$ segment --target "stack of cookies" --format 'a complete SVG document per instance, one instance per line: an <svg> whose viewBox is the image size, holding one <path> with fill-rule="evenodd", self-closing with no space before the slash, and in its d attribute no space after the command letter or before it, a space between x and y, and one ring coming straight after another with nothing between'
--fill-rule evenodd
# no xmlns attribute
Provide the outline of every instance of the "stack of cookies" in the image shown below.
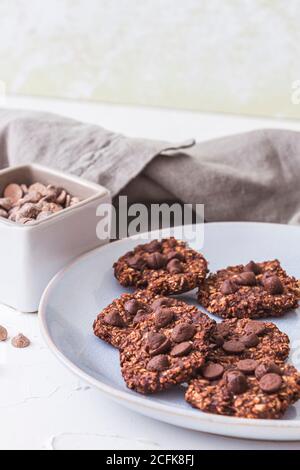
<svg viewBox="0 0 300 470"><path fill-rule="evenodd" d="M208 264L203 255L187 246L184 242L170 238L141 245L120 258L114 265L115 276L122 286L136 288L136 292L125 294L115 300L100 313L94 323L94 334L119 350L122 375L128 388L143 394L151 394L163 391L175 386L187 385L185 397L188 403L202 411L224 415L248 418L273 419L280 418L300 397L300 373L291 365L286 363L290 351L289 338L273 322L259 320L268 317L280 317L290 310L297 308L300 297L299 281L287 274L277 260L229 267L208 276ZM198 303L210 313L225 319L219 324L196 307L174 297L169 296L188 292L198 287Z"/></svg>

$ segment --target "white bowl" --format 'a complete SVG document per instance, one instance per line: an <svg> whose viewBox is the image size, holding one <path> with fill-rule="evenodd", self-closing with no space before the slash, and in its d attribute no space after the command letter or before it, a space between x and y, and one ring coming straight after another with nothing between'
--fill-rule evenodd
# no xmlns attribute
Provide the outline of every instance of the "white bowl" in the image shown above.
<svg viewBox="0 0 300 470"><path fill-rule="evenodd" d="M109 242L109 237L95 232L100 219L96 215L97 207L102 203L106 204L111 202L110 192L105 188L97 184L38 165L33 164L24 166L12 167L0 171L0 193L10 183L24 183L28 185L35 182L63 187L73 195L81 199L80 203L55 214L46 219L30 225L22 225L0 217L0 258L1 262L0 279L0 302L24 312L33 312L37 311L41 296L48 283L55 274L67 264L78 256L101 245Z"/></svg>

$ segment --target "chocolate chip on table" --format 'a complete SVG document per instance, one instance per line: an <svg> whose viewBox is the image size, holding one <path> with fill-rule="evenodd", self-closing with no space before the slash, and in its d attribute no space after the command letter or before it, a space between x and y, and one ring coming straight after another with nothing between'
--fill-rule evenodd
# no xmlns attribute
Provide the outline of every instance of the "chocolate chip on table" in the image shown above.
<svg viewBox="0 0 300 470"><path fill-rule="evenodd" d="M263 278L262 282L264 287L267 292L273 295L280 295L284 293L284 287L281 281L278 276L274 275L272 276Z"/></svg>
<svg viewBox="0 0 300 470"><path fill-rule="evenodd" d="M279 366L273 362L269 361L266 361L259 364L255 371L255 375L258 380L259 380L264 376L268 374L275 373L273 374L281 375L281 370Z"/></svg>
<svg viewBox="0 0 300 470"><path fill-rule="evenodd" d="M265 334L266 332L266 327L265 323L257 321L249 321L245 327L244 331L248 334L254 334L258 336L261 336Z"/></svg>
<svg viewBox="0 0 300 470"><path fill-rule="evenodd" d="M171 344L170 340L164 335L159 333L152 332L148 334L146 343L146 347L150 356L155 356L161 354L163 354L169 351Z"/></svg>
<svg viewBox="0 0 300 470"><path fill-rule="evenodd" d="M161 354L154 357L148 362L147 366L147 370L148 370L152 372L160 372L164 370L168 369L169 365L169 360L167 356L162 354Z"/></svg>
<svg viewBox="0 0 300 470"><path fill-rule="evenodd" d="M255 286L257 283L255 274L252 272L244 272L234 277L234 282L239 285L244 286Z"/></svg>
<svg viewBox="0 0 300 470"><path fill-rule="evenodd" d="M11 344L16 348L27 348L30 344L30 340L21 333L20 333L12 339Z"/></svg>
<svg viewBox="0 0 300 470"><path fill-rule="evenodd" d="M244 352L245 350L245 346L241 341L237 340L229 340L231 341L226 341L222 346L225 352L232 354L240 354Z"/></svg>
<svg viewBox="0 0 300 470"><path fill-rule="evenodd" d="M174 313L171 309L164 307L166 308L161 308L156 310L154 317L155 326L158 328L162 328L166 326L172 322L174 318Z"/></svg>
<svg viewBox="0 0 300 470"><path fill-rule="evenodd" d="M226 375L226 381L227 389L232 393L235 395L238 395L243 393L247 391L248 387L247 380L245 376L242 372L238 371L229 371Z"/></svg>
<svg viewBox="0 0 300 470"><path fill-rule="evenodd" d="M23 196L23 191L20 185L13 183L5 187L4 194L3 194L5 198L9 198L12 202L14 204L18 202L18 200L22 198Z"/></svg>
<svg viewBox="0 0 300 470"><path fill-rule="evenodd" d="M251 261L245 266L244 271L247 272L252 272L256 275L258 275L262 273L262 269L261 268L258 264L253 261Z"/></svg>
<svg viewBox="0 0 300 470"><path fill-rule="evenodd" d="M227 280L223 282L221 286L221 292L223 295L227 295L234 294L239 288L236 283L232 280Z"/></svg>
<svg viewBox="0 0 300 470"><path fill-rule="evenodd" d="M0 327L0 342L3 342L7 340L8 334L8 333L5 327L1 326Z"/></svg>
<svg viewBox="0 0 300 470"><path fill-rule="evenodd" d="M117 310L111 310L110 312L105 315L104 319L105 323L112 326L119 327L121 328L126 326L125 322L124 321Z"/></svg>
<svg viewBox="0 0 300 470"><path fill-rule="evenodd" d="M283 382L281 376L275 373L270 373L265 375L260 379L259 384L261 390L267 393L274 393L280 390L281 387Z"/></svg>
<svg viewBox="0 0 300 470"><path fill-rule="evenodd" d="M237 368L243 373L248 375L253 374L258 366L258 362L252 359L244 359L246 360L242 360L237 363Z"/></svg>
<svg viewBox="0 0 300 470"><path fill-rule="evenodd" d="M124 304L124 308L126 312L127 312L131 315L136 315L138 311L141 307L139 302L134 299L131 299Z"/></svg>
<svg viewBox="0 0 300 470"><path fill-rule="evenodd" d="M167 265L167 269L170 274L179 274L185 271L184 270L182 263L176 258L175 258L170 261L169 261Z"/></svg>
<svg viewBox="0 0 300 470"><path fill-rule="evenodd" d="M216 363L210 363L208 364L202 368L202 376L206 379L212 381L220 379L223 375L224 371L224 367L220 364Z"/></svg>
<svg viewBox="0 0 300 470"><path fill-rule="evenodd" d="M191 351L193 346L191 342L183 342L174 346L170 353L171 356L174 357L179 357L186 356Z"/></svg>
<svg viewBox="0 0 300 470"><path fill-rule="evenodd" d="M196 330L195 326L189 323L178 323L180 324L176 325L172 332L171 336L173 341L177 343L179 343L190 340L195 335L196 331Z"/></svg>
<svg viewBox="0 0 300 470"><path fill-rule="evenodd" d="M164 267L165 266L167 261L165 256L158 252L154 252L156 253L149 254L146 259L147 265L150 269L160 269Z"/></svg>
<svg viewBox="0 0 300 470"><path fill-rule="evenodd" d="M240 341L244 344L246 348L251 348L256 347L259 343L260 342L259 338L256 334L252 333L249 333L245 335L241 337L240 336Z"/></svg>

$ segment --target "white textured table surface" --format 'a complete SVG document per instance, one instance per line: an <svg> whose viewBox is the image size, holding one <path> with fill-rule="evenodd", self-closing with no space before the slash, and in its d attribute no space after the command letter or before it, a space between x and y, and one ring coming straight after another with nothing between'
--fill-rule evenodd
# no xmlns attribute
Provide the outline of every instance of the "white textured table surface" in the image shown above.
<svg viewBox="0 0 300 470"><path fill-rule="evenodd" d="M21 331L32 340L32 346L26 350L14 350L8 342L0 344L0 410L1 416L0 439L0 449L176 449L300 449L300 443L279 443L250 441L214 436L173 427L136 414L117 405L80 381L61 365L57 361L46 347L40 335L36 316L19 313L7 307L0 305L0 323L8 329L10 337ZM162 110L131 108L103 105L92 105L80 103L52 101L24 98L9 98L6 107L40 109L59 113L101 125L130 135L173 140L183 140L192 136L203 140L223 135L266 127L281 127L300 130L300 122L275 121L243 118L221 115L209 115Z"/></svg>

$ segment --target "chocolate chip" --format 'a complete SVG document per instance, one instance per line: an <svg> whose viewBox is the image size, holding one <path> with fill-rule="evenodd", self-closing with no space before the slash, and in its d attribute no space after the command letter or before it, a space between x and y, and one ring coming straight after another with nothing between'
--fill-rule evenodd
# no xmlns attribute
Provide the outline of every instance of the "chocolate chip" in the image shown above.
<svg viewBox="0 0 300 470"><path fill-rule="evenodd" d="M220 379L223 375L224 371L224 367L220 364L216 363L210 363L208 364L202 368L202 374L204 378L211 381Z"/></svg>
<svg viewBox="0 0 300 470"><path fill-rule="evenodd" d="M167 261L165 256L160 253L156 252L158 253L153 253L148 255L147 258L146 263L147 261L147 266L152 269L160 269L164 267L166 265Z"/></svg>
<svg viewBox="0 0 300 470"><path fill-rule="evenodd" d="M261 336L265 334L266 332L266 327L265 323L257 321L249 321L246 325L244 329L244 331L248 334L254 334L258 336Z"/></svg>
<svg viewBox="0 0 300 470"><path fill-rule="evenodd" d="M168 307L173 305L173 300L169 298L163 297L155 300L151 305L152 310L154 311L161 307L168 306Z"/></svg>
<svg viewBox="0 0 300 470"><path fill-rule="evenodd" d="M238 395L243 393L247 391L248 387L247 380L245 376L242 372L238 371L229 371L226 375L226 381L227 389L232 393L235 395Z"/></svg>
<svg viewBox="0 0 300 470"><path fill-rule="evenodd" d="M273 373L279 375L282 373L280 367L275 364L275 363L270 361L266 361L258 365L258 366L255 371L255 375L258 380L259 380L265 375Z"/></svg>
<svg viewBox="0 0 300 470"><path fill-rule="evenodd" d="M140 323L142 321L146 320L147 316L148 318L149 313L145 310L139 309L133 320L133 323L136 324Z"/></svg>
<svg viewBox="0 0 300 470"><path fill-rule="evenodd" d="M170 261L174 259L178 259L180 261L185 261L185 257L183 256L181 252L173 250L167 253L167 260Z"/></svg>
<svg viewBox="0 0 300 470"><path fill-rule="evenodd" d="M245 266L244 271L247 272L252 272L256 275L257 275L261 274L262 270L262 269L258 264L253 261L251 261Z"/></svg>
<svg viewBox="0 0 300 470"><path fill-rule="evenodd" d="M225 342L222 347L223 347L224 351L231 354L240 354L245 351L245 346L241 341L235 340L231 340L226 342Z"/></svg>
<svg viewBox="0 0 300 470"><path fill-rule="evenodd" d="M0 198L0 206L2 210L3 208L6 212L10 210L11 210L12 206L12 202L11 199L7 198Z"/></svg>
<svg viewBox="0 0 300 470"><path fill-rule="evenodd" d="M263 285L266 291L271 294L274 295L280 295L284 293L284 288L282 283L278 276L274 275L269 277L263 278Z"/></svg>
<svg viewBox="0 0 300 470"><path fill-rule="evenodd" d="M171 356L175 357L179 357L186 356L192 349L192 343L188 342L182 342L182 343L175 345L171 351Z"/></svg>
<svg viewBox="0 0 300 470"><path fill-rule="evenodd" d="M242 360L237 363L237 368L242 372L248 375L253 374L255 371L258 365L258 362L252 359L244 359L246 360Z"/></svg>
<svg viewBox="0 0 300 470"><path fill-rule="evenodd" d="M160 372L164 370L168 369L169 365L169 360L167 356L162 354L154 357L149 361L147 365L147 369L152 372Z"/></svg>
<svg viewBox="0 0 300 470"><path fill-rule="evenodd" d="M23 196L23 191L20 185L13 183L11 184L9 184L4 190L4 198L9 198L12 202L14 204L18 202Z"/></svg>
<svg viewBox="0 0 300 470"><path fill-rule="evenodd" d="M171 274L179 274L183 272L184 270L182 263L177 259L175 258L168 262L167 267L168 272Z"/></svg>
<svg viewBox="0 0 300 470"><path fill-rule="evenodd" d="M154 240L149 243L142 246L143 250L149 253L161 252L162 248L162 244L158 240Z"/></svg>
<svg viewBox="0 0 300 470"><path fill-rule="evenodd" d="M168 308L161 308L156 310L156 312L154 316L155 326L158 328L162 328L166 326L171 323L174 318L174 314L172 310Z"/></svg>
<svg viewBox="0 0 300 470"><path fill-rule="evenodd" d="M31 344L30 340L25 336L21 333L16 336L12 338L11 343L13 347L18 348L22 348L20 349L26 348Z"/></svg>
<svg viewBox="0 0 300 470"><path fill-rule="evenodd" d="M236 283L232 280L226 280L222 283L221 288L221 292L223 295L227 295L234 294L239 288Z"/></svg>
<svg viewBox="0 0 300 470"><path fill-rule="evenodd" d="M134 299L130 299L132 300L127 301L124 305L125 310L131 315L136 315L136 314L141 307L140 306L139 302L138 302Z"/></svg>
<svg viewBox="0 0 300 470"><path fill-rule="evenodd" d="M242 286L255 286L257 283L255 274L252 272L244 272L234 277L234 282Z"/></svg>
<svg viewBox="0 0 300 470"><path fill-rule="evenodd" d="M229 325L224 322L223 322L216 324L216 333L217 335L222 337L225 338L230 334L230 329Z"/></svg>
<svg viewBox="0 0 300 470"><path fill-rule="evenodd" d="M255 347L259 344L259 338L256 334L252 333L250 333L241 337L240 340L245 346L246 348L250 348Z"/></svg>
<svg viewBox="0 0 300 470"><path fill-rule="evenodd" d="M281 387L283 382L281 376L275 373L270 373L265 375L260 379L259 384L261 390L267 393L274 393L280 390Z"/></svg>
<svg viewBox="0 0 300 470"><path fill-rule="evenodd" d="M196 329L194 325L187 323L181 323L177 325L176 325L172 332L171 338L172 337L173 342L179 343L190 340L194 335L196 331Z"/></svg>
<svg viewBox="0 0 300 470"><path fill-rule="evenodd" d="M148 334L146 345L148 351L151 356L154 356L168 352L170 348L171 344L170 340L164 335L159 333L152 332Z"/></svg>
<svg viewBox="0 0 300 470"><path fill-rule="evenodd" d="M112 310L106 314L104 318L104 322L109 325L122 328L126 326L125 323L117 310Z"/></svg>
<svg viewBox="0 0 300 470"><path fill-rule="evenodd" d="M131 268L142 271L146 266L146 264L144 260L141 256L137 255L135 255L126 259L127 263Z"/></svg>

